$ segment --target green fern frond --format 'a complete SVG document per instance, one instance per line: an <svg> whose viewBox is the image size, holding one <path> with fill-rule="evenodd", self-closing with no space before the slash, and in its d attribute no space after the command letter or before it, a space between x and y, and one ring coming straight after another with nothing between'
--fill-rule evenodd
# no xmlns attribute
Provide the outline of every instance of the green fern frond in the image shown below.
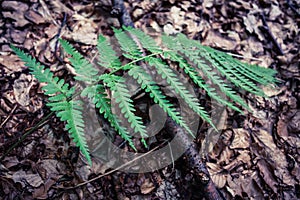
<svg viewBox="0 0 300 200"><path fill-rule="evenodd" d="M125 27L124 29L126 30L132 35L137 37L142 46L142 48L146 49L152 53L161 53L163 52L161 48L161 47L158 46L153 38L141 31L142 30L131 28L133 27Z"/></svg>
<svg viewBox="0 0 300 200"><path fill-rule="evenodd" d="M72 138L75 143L80 149L82 153L85 157L90 165L92 165L92 163L87 143L84 134L84 124L82 110L82 102L73 100L68 102L68 106L63 110L65 111L58 112L56 115L60 117L62 121L67 121L66 128L71 135Z"/></svg>
<svg viewBox="0 0 300 200"><path fill-rule="evenodd" d="M194 83L207 92L208 96L222 104L232 109L242 113L242 111L237 107L233 104L231 102L227 101L221 97L215 92L215 88L213 88L209 87L201 77L198 72L185 61L184 58L174 52L170 51L168 52L164 52L164 57L165 57L175 62L178 62L180 67L182 68L187 75L191 78Z"/></svg>
<svg viewBox="0 0 300 200"><path fill-rule="evenodd" d="M275 70L267 69L254 65L243 63L222 52L204 46L182 34L173 37L167 36L162 37L163 45L169 49L165 50L149 36L139 30L123 26L123 30L114 29L115 36L127 64L122 64L116 52L106 38L102 34L98 38L97 48L99 55L99 65L110 70L109 74L99 74L98 70L73 47L67 41L60 39L60 43L66 52L71 55L70 62L74 68L76 73L75 79L88 83L87 87L81 91L81 96L86 96L91 99L97 109L125 141L136 151L131 135L127 129L132 129L134 133L140 134L142 143L147 146L146 141L147 133L141 117L135 115L136 111L124 78L116 73L122 70L134 78L140 86L177 124L186 129L187 133L193 134L186 122L174 106L163 93L146 69L147 65L152 66L167 83L186 103L194 112L216 129L206 110L200 104L197 98L193 96L180 80L172 68L168 66L167 61L177 62L185 73L196 85L205 90L210 97L234 110L241 112L240 106L250 109L237 91L231 88L231 84L251 93L263 96L263 92L256 84L268 85L276 83ZM16 54L23 60L30 71L40 82L47 83L42 88L49 97L47 105L61 120L66 122L65 127L90 164L91 159L84 134L84 124L81 101L71 99L75 93L75 87L70 87L64 80L54 76L53 73L21 50L12 46ZM121 112L119 116L112 112L111 101L116 101ZM125 127L120 121L125 118L128 122L131 128ZM224 93L227 100L217 93L217 89ZM204 83L207 78L212 84ZM108 90L112 95L109 99ZM137 66L142 62L144 62L142 66Z"/></svg>
<svg viewBox="0 0 300 200"><path fill-rule="evenodd" d="M113 49L109 42L107 40L103 35L99 35L97 44L97 48L99 53L99 65L100 65L106 68L117 69L118 69L121 67L121 63L116 53Z"/></svg>
<svg viewBox="0 0 300 200"><path fill-rule="evenodd" d="M145 72L140 66L139 66L134 65L127 73L139 82L137 83L141 84L141 88L143 89L150 94L150 97L153 98L154 102L158 104L176 123L187 130L187 132L194 136L193 132L190 129L187 125L178 111L176 111L175 107L167 100L165 94L164 96L162 92L160 89L152 79L150 75Z"/></svg>
<svg viewBox="0 0 300 200"><path fill-rule="evenodd" d="M198 67L207 77L210 80L219 87L222 92L232 100L237 103L239 104L248 110L250 110L249 106L248 106L242 98L227 84L225 82L222 78L218 73L211 65L211 60L209 60L209 56L208 52L204 49L196 48L198 47L198 43L197 43L192 40L187 39L185 35L181 34L179 34L176 38L178 39L179 43L181 46L181 48L179 48L179 52L181 53L190 60L193 64L193 65ZM207 62L210 63L210 64L205 63Z"/></svg>
<svg viewBox="0 0 300 200"><path fill-rule="evenodd" d="M75 70L77 74L74 78L77 80L82 81L83 81L90 84L96 81L97 81L97 76L98 72L89 61L82 56L70 43L62 39L59 39L60 43L64 49L66 53L67 53L73 57L69 58L69 59Z"/></svg>
<svg viewBox="0 0 300 200"><path fill-rule="evenodd" d="M155 67L157 71L162 77L162 78L167 80L168 84L175 90L175 92L181 96L192 110L197 113L200 117L206 121L213 127L216 129L209 116L202 106L198 103L198 99L194 97L193 96L177 77L177 75L173 72L171 68L169 68L167 64L165 64L162 60L158 58L153 58L151 57L147 59L146 60L150 65Z"/></svg>
<svg viewBox="0 0 300 200"><path fill-rule="evenodd" d="M82 96L88 96L93 102L98 109L100 114L103 114L104 118L108 120L111 125L125 141L127 141L130 146L135 150L137 150L136 149L132 140L132 138L126 128L121 125L120 121L117 117L117 116L112 113L111 104L111 102L106 93L104 86L100 84L90 86L86 88L81 92Z"/></svg>
<svg viewBox="0 0 300 200"><path fill-rule="evenodd" d="M276 73L278 73L274 70L269 68L264 68L256 65L252 65L245 63L243 63L238 60L231 57L232 58L228 61L230 62L235 63L237 67L237 70L239 70L253 80L262 85L274 84L279 82L275 77Z"/></svg>
<svg viewBox="0 0 300 200"><path fill-rule="evenodd" d="M24 62L25 62L25 66L29 67L30 72L40 81L38 82L43 82L48 84L42 87L42 88L45 92L45 94L50 95L54 95L58 93L63 95L65 99L69 98L73 93L69 91L69 85L62 80L60 80L56 77L54 77L53 73L47 67L47 69L42 65L38 62L37 63L36 59L27 54L23 51L18 48L11 46L12 49L20 59Z"/></svg>
<svg viewBox="0 0 300 200"><path fill-rule="evenodd" d="M134 60L138 59L142 57L142 53L140 47L134 42L132 38L129 37L125 31L118 29L114 29L115 35L115 36L117 39L120 46L124 53L123 52L123 56L129 59Z"/></svg>
<svg viewBox="0 0 300 200"><path fill-rule="evenodd" d="M141 140L146 147L147 147L147 145L145 139L148 136L146 132L146 128L143 124L141 117L135 115L134 112L136 111L134 107L133 102L130 98L131 96L129 91L126 86L124 78L114 75L109 75L107 74L106 76L102 76L104 81L110 89L112 91L112 95L121 110L121 112L128 121L129 122L131 127L135 133L139 133L142 139Z"/></svg>
<svg viewBox="0 0 300 200"><path fill-rule="evenodd" d="M234 65L228 61L227 57L229 56L224 53L216 50L211 49L210 47L206 47L202 46L203 49L205 49L210 57L210 61L212 65L220 71L224 76L238 87L239 87L249 92L260 96L264 96L264 95L263 91L256 86L253 81L246 76L246 74L240 73L237 69L236 65Z"/></svg>
<svg viewBox="0 0 300 200"><path fill-rule="evenodd" d="M69 88L68 84L64 82L64 80L54 76L52 72L39 63L32 57L21 50L11 45L11 47L14 51L25 63L25 65L29 67L31 73L37 78L39 82L43 82L47 84L42 87L46 95L51 95L47 104L50 108L51 111L55 111L57 117L59 117L62 121L66 121L66 129L71 135L75 143L80 149L83 154L86 158L90 165L91 161L88 148L85 140L83 126L84 128L84 122L83 124L80 102L69 100L70 97L74 94L75 88Z"/></svg>

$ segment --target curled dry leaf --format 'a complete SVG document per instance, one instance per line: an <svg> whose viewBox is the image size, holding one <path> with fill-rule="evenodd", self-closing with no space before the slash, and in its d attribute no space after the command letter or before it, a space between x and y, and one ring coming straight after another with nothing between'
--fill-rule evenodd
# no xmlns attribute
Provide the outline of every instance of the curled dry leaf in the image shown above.
<svg viewBox="0 0 300 200"><path fill-rule="evenodd" d="M141 193L144 194L148 194L152 192L155 188L154 184L147 178L147 180L146 178L141 186Z"/></svg>
<svg viewBox="0 0 300 200"><path fill-rule="evenodd" d="M223 188L225 186L227 177L227 174L224 173L218 164L207 162L206 164L208 168L208 170L214 183L215 183L218 188Z"/></svg>
<svg viewBox="0 0 300 200"><path fill-rule="evenodd" d="M294 186L295 182L293 178L287 169L288 165L286 158L286 157L282 151L276 146L273 140L273 138L267 131L263 130L259 130L253 134L255 140L265 153L261 152L257 152L259 153L258 157L259 157L263 155L266 155L261 158L264 158L266 162L270 163L271 168L264 168L265 171L261 171L261 173L266 174L267 174L266 170L271 170L270 173L274 173L275 176L285 184L289 186ZM261 165L259 166L265 166L263 165L265 164Z"/></svg>
<svg viewBox="0 0 300 200"><path fill-rule="evenodd" d="M237 148L241 149L245 149L249 147L250 145L250 140L249 136L250 138L249 132L242 128L238 129L233 129L234 133L234 138L230 146L231 149L237 149Z"/></svg>
<svg viewBox="0 0 300 200"><path fill-rule="evenodd" d="M22 75L18 78L20 79L15 80L13 87L14 89L14 95L16 100L21 106L26 107L30 104L30 99L29 92L33 84L32 77L33 76L29 75L21 74Z"/></svg>
<svg viewBox="0 0 300 200"><path fill-rule="evenodd" d="M30 172L26 172L22 170L19 170L13 174L12 178L15 183L21 183L21 184L24 188L27 185L29 185L33 187L39 187L43 182L39 174L34 174Z"/></svg>

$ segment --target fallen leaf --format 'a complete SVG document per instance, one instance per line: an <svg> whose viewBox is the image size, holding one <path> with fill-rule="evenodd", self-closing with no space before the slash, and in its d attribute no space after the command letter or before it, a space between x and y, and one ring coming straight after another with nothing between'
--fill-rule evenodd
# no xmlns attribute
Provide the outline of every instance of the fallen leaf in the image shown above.
<svg viewBox="0 0 300 200"><path fill-rule="evenodd" d="M33 85L32 76L30 75L21 74L21 76L16 80L15 81L13 86L14 94L16 100L21 106L26 107L30 104L30 99L29 92L31 88Z"/></svg>
<svg viewBox="0 0 300 200"><path fill-rule="evenodd" d="M249 147L250 145L250 137L249 132L242 128L238 129L233 129L234 133L234 138L230 146L231 149L245 149Z"/></svg>
<svg viewBox="0 0 300 200"><path fill-rule="evenodd" d="M152 192L155 188L154 184L147 178L146 180L145 178L145 180L141 186L141 193L144 194L148 194Z"/></svg>
<svg viewBox="0 0 300 200"><path fill-rule="evenodd" d="M227 175L223 172L222 171L222 170L219 165L218 165L214 163L207 162L206 164L210 175L213 181L216 185L218 188L222 188L224 187L226 183Z"/></svg>
<svg viewBox="0 0 300 200"><path fill-rule="evenodd" d="M39 187L43 182L39 174L34 174L30 172L26 172L22 170L18 170L20 171L15 172L12 177L13 181L16 183L18 182L22 184L22 187L24 187L28 184L32 186L33 187Z"/></svg>

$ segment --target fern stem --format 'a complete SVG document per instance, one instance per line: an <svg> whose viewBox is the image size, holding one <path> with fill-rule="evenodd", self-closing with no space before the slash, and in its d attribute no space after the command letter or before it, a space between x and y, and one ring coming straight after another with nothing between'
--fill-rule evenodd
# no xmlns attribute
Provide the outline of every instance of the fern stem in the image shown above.
<svg viewBox="0 0 300 200"><path fill-rule="evenodd" d="M153 53L143 57L133 60L117 69L114 70L107 74L111 75L121 70L125 70L129 68L130 70L130 66L136 63L147 59L151 57L153 57L157 55L162 55L162 52L156 52L158 53Z"/></svg>
<svg viewBox="0 0 300 200"><path fill-rule="evenodd" d="M2 160L15 148L24 141L26 137L42 126L44 122L45 123L55 112L51 111L53 112L51 112L40 120L37 124L28 131L23 134L18 140L17 142L10 146L8 150L1 156L0 161L4 161Z"/></svg>

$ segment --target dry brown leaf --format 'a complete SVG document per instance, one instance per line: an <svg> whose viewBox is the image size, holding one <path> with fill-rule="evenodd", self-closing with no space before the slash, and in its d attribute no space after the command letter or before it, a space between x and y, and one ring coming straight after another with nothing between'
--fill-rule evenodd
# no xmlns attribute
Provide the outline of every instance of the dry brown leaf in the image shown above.
<svg viewBox="0 0 300 200"><path fill-rule="evenodd" d="M46 20L38 13L33 10L29 10L29 11L25 13L25 18L31 22L36 24L38 25L44 23L46 23Z"/></svg>
<svg viewBox="0 0 300 200"><path fill-rule="evenodd" d="M23 27L29 24L29 21L25 19L24 14L28 9L29 8L27 4L19 1L3 1L2 4L2 9L4 10L8 10L10 11L6 11L2 12L2 13L5 18L9 18L15 20L12 22L14 26L19 27Z"/></svg>
<svg viewBox="0 0 300 200"><path fill-rule="evenodd" d="M267 96L270 97L276 96L285 90L286 90L286 87L283 87L279 88L275 86L263 86L262 89Z"/></svg>
<svg viewBox="0 0 300 200"><path fill-rule="evenodd" d="M294 186L295 182L293 178L291 176L287 169L288 164L286 158L284 154L275 144L273 140L273 138L267 131L263 130L258 130L260 131L253 133L256 142L260 145L267 154L268 157L265 157L266 161L270 163L274 168L274 172L273 172L277 177L278 178L283 181L283 183L290 186Z"/></svg>
<svg viewBox="0 0 300 200"><path fill-rule="evenodd" d="M259 171L263 179L267 184L274 192L278 192L278 188L276 186L277 183L275 175L272 173L274 170L273 166L268 162L264 159L261 159L257 161L257 165L259 169Z"/></svg>
<svg viewBox="0 0 300 200"><path fill-rule="evenodd" d="M214 0L204 0L203 2L203 6L206 8L210 8L213 7L214 3Z"/></svg>
<svg viewBox="0 0 300 200"><path fill-rule="evenodd" d="M218 160L219 163L223 163L228 164L233 156L234 156L234 154L233 150L229 149L229 147L227 146L225 146L225 149L221 152L220 157Z"/></svg>
<svg viewBox="0 0 300 200"><path fill-rule="evenodd" d="M214 163L207 162L206 164L209 172L213 181L216 185L219 188L223 188L225 186L227 177L227 174L224 174L222 171L222 170L219 165L218 165Z"/></svg>
<svg viewBox="0 0 300 200"><path fill-rule="evenodd" d="M0 53L0 62L4 67L5 73L8 75L13 74L11 73L19 72L27 68L27 67L24 66L24 62L20 61L20 59L14 54Z"/></svg>
<svg viewBox="0 0 300 200"><path fill-rule="evenodd" d="M235 50L237 46L237 42L233 40L233 39L226 36L221 35L215 31L211 30L213 31L209 31L208 34L203 42L203 45L211 46L213 47L217 47L226 50Z"/></svg>
<svg viewBox="0 0 300 200"><path fill-rule="evenodd" d="M30 104L30 99L29 92L31 88L33 85L32 76L30 75L21 74L21 76L16 80L15 81L13 86L14 94L16 100L21 106L26 107Z"/></svg>
<svg viewBox="0 0 300 200"><path fill-rule="evenodd" d="M85 44L92 45L96 45L97 43L97 32L98 26L93 20L89 19L86 18L81 15L77 14L73 14L75 15L71 16L75 19L73 20L78 20L74 24L72 28L72 32L70 31L64 33L64 37L69 40L71 40Z"/></svg>
<svg viewBox="0 0 300 200"><path fill-rule="evenodd" d="M257 13L261 12L258 7L257 5L253 4L253 8L251 10L247 15L248 16L243 16L243 21L247 31L249 31L249 33L256 33L256 36L257 34L259 40L262 41L264 40L264 36L260 29L259 30L259 26L262 26L262 22L261 21L256 14Z"/></svg>
<svg viewBox="0 0 300 200"><path fill-rule="evenodd" d="M234 133L234 138L230 146L231 149L237 149L237 148L241 149L245 149L249 147L250 145L250 140L249 136L250 138L249 132L242 128L238 128L240 129L233 129Z"/></svg>
<svg viewBox="0 0 300 200"><path fill-rule="evenodd" d="M19 170L13 174L12 178L15 183L21 183L24 188L27 184L28 184L32 186L33 187L39 187L42 183L43 185L43 181L39 175L40 174L34 174L30 172L26 172L22 170Z"/></svg>
<svg viewBox="0 0 300 200"><path fill-rule="evenodd" d="M263 191L262 188L258 175L256 171L249 170L243 172L245 173L241 174L237 174L233 176L227 176L227 182L230 188L230 190L233 196L238 195L241 197L245 197L246 194L250 199L254 200L259 199L264 199Z"/></svg>
<svg viewBox="0 0 300 200"><path fill-rule="evenodd" d="M147 178L148 179L145 179L143 183L140 188L141 188L141 193L144 194L148 194L152 192L155 188L154 184Z"/></svg>
<svg viewBox="0 0 300 200"><path fill-rule="evenodd" d="M281 10L278 5L276 5L272 4L271 7L269 15L269 19L271 20L275 20L280 16L283 14Z"/></svg>

